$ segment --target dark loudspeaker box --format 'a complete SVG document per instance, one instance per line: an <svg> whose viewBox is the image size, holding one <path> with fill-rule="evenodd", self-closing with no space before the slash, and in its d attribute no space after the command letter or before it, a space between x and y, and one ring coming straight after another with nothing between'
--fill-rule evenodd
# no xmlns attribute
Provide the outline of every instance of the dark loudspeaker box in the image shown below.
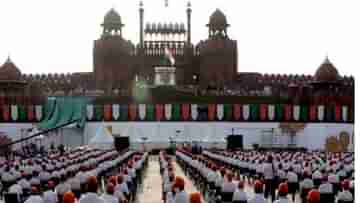
<svg viewBox="0 0 360 203"><path fill-rule="evenodd" d="M121 151L129 147L130 146L129 141L129 137L116 137L114 136L115 149L118 151Z"/></svg>
<svg viewBox="0 0 360 203"><path fill-rule="evenodd" d="M227 138L227 149L243 149L243 136L241 135L229 135Z"/></svg>

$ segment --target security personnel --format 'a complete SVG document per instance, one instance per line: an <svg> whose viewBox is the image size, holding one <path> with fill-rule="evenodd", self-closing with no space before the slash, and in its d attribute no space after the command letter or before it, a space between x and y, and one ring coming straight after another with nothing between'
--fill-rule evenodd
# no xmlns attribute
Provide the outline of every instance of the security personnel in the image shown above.
<svg viewBox="0 0 360 203"><path fill-rule="evenodd" d="M232 201L235 203L238 202L247 202L248 198L247 194L244 190L244 183L243 181L239 181L238 186L235 191L233 195Z"/></svg>
<svg viewBox="0 0 360 203"><path fill-rule="evenodd" d="M268 157L267 163L264 164L264 170L265 188L265 198L268 198L269 192L271 195L272 203L275 199L275 190L276 182L275 178L276 170L273 162L273 158L270 154Z"/></svg>
<svg viewBox="0 0 360 203"><path fill-rule="evenodd" d="M268 203L268 202L264 197L263 191L263 187L264 187L262 182L258 180L256 182L255 180L254 187L255 196L253 198L248 201L248 203Z"/></svg>
<svg viewBox="0 0 360 203"><path fill-rule="evenodd" d="M324 177L323 183L319 186L319 190L321 198L321 201L324 202L333 203L335 198L333 187L333 185L332 184L328 182L328 178Z"/></svg>
<svg viewBox="0 0 360 203"><path fill-rule="evenodd" d="M299 186L298 177L297 173L294 172L292 167L290 166L286 177L287 177L289 193L290 195L291 193L293 202L295 202L295 196L297 189L298 191Z"/></svg>
<svg viewBox="0 0 360 203"><path fill-rule="evenodd" d="M340 183L340 179L338 175L336 174L334 170L331 170L328 176L328 182L332 184L333 186L333 191L336 196L337 194L340 190L341 186Z"/></svg>
<svg viewBox="0 0 360 203"><path fill-rule="evenodd" d="M2 173L1 178L2 183L3 187L3 191L7 191L10 186L14 183L15 179L13 175L11 174L10 170L10 166L7 165L5 168L5 171Z"/></svg>
<svg viewBox="0 0 360 203"><path fill-rule="evenodd" d="M118 183L115 188L115 195L119 197L119 198L123 198L129 200L130 195L128 187L125 181L123 181L123 177L121 173L120 175L117 176L117 183Z"/></svg>
<svg viewBox="0 0 360 203"><path fill-rule="evenodd" d="M310 177L306 172L304 175L304 179L301 183L300 181L300 195L303 201L304 203L305 201L309 191L314 187L314 184L312 179L310 179Z"/></svg>

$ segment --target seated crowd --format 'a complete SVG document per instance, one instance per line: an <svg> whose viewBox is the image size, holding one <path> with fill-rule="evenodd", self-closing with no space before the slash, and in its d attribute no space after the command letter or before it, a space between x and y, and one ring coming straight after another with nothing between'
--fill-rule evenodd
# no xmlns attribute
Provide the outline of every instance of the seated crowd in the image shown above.
<svg viewBox="0 0 360 203"><path fill-rule="evenodd" d="M175 170L174 166L173 159L162 151L161 150L159 158L160 166L160 172L162 176L163 185L163 199L165 203L202 203L201 196L202 195L198 192L194 192L189 195L185 190L185 182L184 178L179 176L175 176Z"/></svg>
<svg viewBox="0 0 360 203"><path fill-rule="evenodd" d="M84 203L90 202L99 203L117 203L130 202L135 199L138 184L141 183L141 177L147 161L147 154L127 150L120 153L114 150L103 150L86 147L80 147L75 149L69 150L64 153L56 152L49 152L47 156L38 156L22 160L17 159L0 163L1 180L2 188L1 190L5 203L15 203L19 202L32 203L73 203L77 202Z"/></svg>
<svg viewBox="0 0 360 203"><path fill-rule="evenodd" d="M196 155L185 149L180 149L176 153L179 164L183 167L185 172L194 180L195 184L208 202L260 203L267 202L270 197L272 202L286 203L295 202L296 193L300 195L300 201L305 202L314 203L318 202L325 203L343 203L354 202L354 153L348 153L303 152L268 152L246 151L205 151L200 155ZM255 196L248 193L253 189Z"/></svg>

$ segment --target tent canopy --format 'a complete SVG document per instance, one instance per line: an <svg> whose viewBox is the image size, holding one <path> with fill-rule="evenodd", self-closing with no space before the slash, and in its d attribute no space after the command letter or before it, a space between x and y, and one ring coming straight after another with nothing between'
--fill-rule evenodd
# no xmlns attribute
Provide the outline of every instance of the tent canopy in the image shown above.
<svg viewBox="0 0 360 203"><path fill-rule="evenodd" d="M111 149L114 148L114 139L112 135L108 129L103 123L97 130L97 131L94 137L90 140L89 145L95 148L107 149Z"/></svg>

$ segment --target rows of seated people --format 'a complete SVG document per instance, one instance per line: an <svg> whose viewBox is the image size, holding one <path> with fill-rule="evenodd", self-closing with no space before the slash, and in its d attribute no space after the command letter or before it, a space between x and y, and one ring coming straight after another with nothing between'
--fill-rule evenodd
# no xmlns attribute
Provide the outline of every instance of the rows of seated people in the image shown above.
<svg viewBox="0 0 360 203"><path fill-rule="evenodd" d="M24 160L16 159L2 163L0 168L3 197L6 203L15 203L19 202L32 203L58 203L81 202L87 202L89 198L95 200L92 202L116 202L114 201L107 201L106 195L109 193L104 193L104 197L98 197L98 193L104 192L103 180L107 180L112 174L117 173L116 183L121 179L128 186L118 186L113 183L113 177L106 187L106 192L111 192L111 186L116 190L116 199L119 203L133 200L136 193L136 189L139 182L142 171L146 165L147 154L137 153L139 152L125 150L120 153L114 150L103 150L86 147L81 147L69 150L64 153L56 152L51 152L46 156L38 156Z"/></svg>
<svg viewBox="0 0 360 203"><path fill-rule="evenodd" d="M185 181L183 177L179 176L175 176L175 171L174 162L172 158L163 151L161 151L159 156L160 168L160 173L162 176L163 199L165 203L202 203L201 194L198 192L192 192L190 195L185 189Z"/></svg>
<svg viewBox="0 0 360 203"><path fill-rule="evenodd" d="M224 202L265 202L270 196L272 202L278 201L283 202L295 202L295 194L299 192L301 201L304 202L353 202L353 193L354 189L353 184L353 162L354 158L352 153L337 153L337 154L318 152L305 153L301 152L283 152L279 153L271 152L240 151L234 152L216 152L204 151L202 155L196 156L185 150L178 150L177 155L178 159L185 170L194 180L209 202L215 201ZM244 186L254 188L255 193L255 197L249 198L251 195L244 192ZM264 200L255 201L253 198L257 198L261 199L260 195ZM288 194L290 194L290 198L288 200Z"/></svg>

